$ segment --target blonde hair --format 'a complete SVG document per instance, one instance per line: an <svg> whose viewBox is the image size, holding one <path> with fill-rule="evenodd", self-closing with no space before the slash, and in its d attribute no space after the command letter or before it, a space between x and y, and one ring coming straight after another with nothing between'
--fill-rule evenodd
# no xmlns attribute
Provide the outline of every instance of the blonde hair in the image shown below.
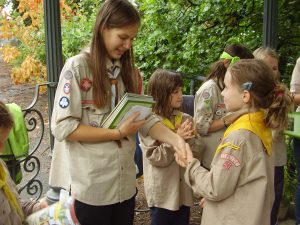
<svg viewBox="0 0 300 225"><path fill-rule="evenodd" d="M253 53L253 54L255 58L255 59L259 59L262 60L267 56L269 56L278 60L279 62L279 56L275 50L269 47L260 47L256 49Z"/></svg>
<svg viewBox="0 0 300 225"><path fill-rule="evenodd" d="M270 67L260 60L254 59L250 59L246 60L242 60L230 66L228 69L231 73L233 82L237 84L242 88L242 85L249 81L252 85L249 89L254 107L266 110L266 116L265 121L267 126L274 129L279 130L283 130L287 125L288 117L288 112L290 111L292 103L292 98L284 85L276 82L275 78L273 77L273 73Z"/></svg>

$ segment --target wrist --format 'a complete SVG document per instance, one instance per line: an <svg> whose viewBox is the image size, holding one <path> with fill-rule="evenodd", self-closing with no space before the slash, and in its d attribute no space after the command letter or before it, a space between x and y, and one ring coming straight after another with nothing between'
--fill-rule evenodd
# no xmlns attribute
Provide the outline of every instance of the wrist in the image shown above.
<svg viewBox="0 0 300 225"><path fill-rule="evenodd" d="M226 129L230 124L230 123L223 118L222 117L223 124Z"/></svg>
<svg viewBox="0 0 300 225"><path fill-rule="evenodd" d="M118 140L119 138L119 140L123 138L123 135L120 129L118 127L117 129L119 136Z"/></svg>

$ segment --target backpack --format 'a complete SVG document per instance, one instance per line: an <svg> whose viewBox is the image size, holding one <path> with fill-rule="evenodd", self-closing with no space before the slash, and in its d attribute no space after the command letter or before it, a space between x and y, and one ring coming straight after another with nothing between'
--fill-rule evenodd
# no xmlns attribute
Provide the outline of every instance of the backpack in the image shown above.
<svg viewBox="0 0 300 225"><path fill-rule="evenodd" d="M22 176L20 165L17 161L28 156L29 148L29 141L28 134L23 113L21 107L14 103L10 103L6 105L14 121L14 124L11 130L8 138L5 144L4 151L1 157L6 163L9 170L10 174L13 179L17 184L21 182Z"/></svg>

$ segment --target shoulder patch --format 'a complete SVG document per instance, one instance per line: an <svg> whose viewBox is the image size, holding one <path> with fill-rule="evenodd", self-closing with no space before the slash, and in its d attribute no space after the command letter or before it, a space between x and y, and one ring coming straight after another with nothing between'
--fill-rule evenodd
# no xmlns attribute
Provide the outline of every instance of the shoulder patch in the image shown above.
<svg viewBox="0 0 300 225"><path fill-rule="evenodd" d="M73 73L69 70L67 70L64 74L64 78L68 80L71 80L73 77Z"/></svg>
<svg viewBox="0 0 300 225"><path fill-rule="evenodd" d="M69 94L71 90L71 84L67 82L67 83L64 84L63 90L65 94Z"/></svg>
<svg viewBox="0 0 300 225"><path fill-rule="evenodd" d="M66 97L62 97L59 101L59 106L62 108L67 108L69 105L69 99Z"/></svg>
<svg viewBox="0 0 300 225"><path fill-rule="evenodd" d="M202 96L203 96L203 99L209 99L211 96L209 92L207 91L205 91Z"/></svg>
<svg viewBox="0 0 300 225"><path fill-rule="evenodd" d="M226 159L226 160L231 162L235 167L237 167L241 165L239 160L234 156L227 153L222 153L221 156L222 159Z"/></svg>

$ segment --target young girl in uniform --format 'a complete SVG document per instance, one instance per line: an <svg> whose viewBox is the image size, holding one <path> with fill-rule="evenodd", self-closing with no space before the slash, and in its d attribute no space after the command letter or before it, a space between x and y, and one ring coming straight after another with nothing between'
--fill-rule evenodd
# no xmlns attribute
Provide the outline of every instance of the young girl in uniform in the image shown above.
<svg viewBox="0 0 300 225"><path fill-rule="evenodd" d="M241 116L229 126L225 132L221 143L216 150L210 171L205 170L199 161L193 158L192 152L188 149L187 158L188 159L184 160L176 156L178 163L186 167L185 180L192 189L196 195L204 196L206 200L203 211L201 225L270 225L270 216L274 198L274 166L272 156L272 134L270 128L278 130L283 130L287 122L287 116L292 100L285 87L275 81L271 68L263 62L259 60L251 59L253 60L242 60L230 66L225 76L225 87L222 94L226 108L229 112L233 112L243 109L247 109L248 113Z"/></svg>
<svg viewBox="0 0 300 225"><path fill-rule="evenodd" d="M24 221L26 216L38 210L47 206L46 202L39 203L39 202L34 200L26 201L22 200L16 188L16 186L10 176L4 161L0 157L0 224L11 225L22 225ZM4 148L5 142L9 135L10 131L13 126L13 120L5 105L0 101L0 156L2 153Z"/></svg>
<svg viewBox="0 0 300 225"><path fill-rule="evenodd" d="M224 77L227 69L230 64L233 64L241 59L249 59L254 57L247 48L238 44L234 44L226 47L220 58L220 60L214 63L208 76L206 81L204 82L196 93L194 103L194 116L196 131L202 136L205 147L203 151L202 164L205 168L210 169L210 165L214 155L216 147L218 146L226 128L232 122L228 118L227 120L221 119L226 115L226 111L221 92L224 88Z"/></svg>
<svg viewBox="0 0 300 225"><path fill-rule="evenodd" d="M155 118L151 116L146 120L137 121L138 112L131 116L118 129L107 129L100 127L103 121L126 92L138 93L137 85L138 81L133 58L132 43L137 34L140 23L140 15L128 0L107 0L103 4L97 16L89 49L69 59L62 70L56 93L51 124L51 129L56 141L65 142L65 148L60 151L67 151L69 155L69 168L71 179L71 194L75 199L74 207L76 215L81 225L94 225L95 223L105 225L133 225L136 185L135 177L136 171L134 162L135 142L135 135L138 130L142 133L151 135L158 140L178 146L184 151L184 140L178 135L172 132Z"/></svg>
<svg viewBox="0 0 300 225"><path fill-rule="evenodd" d="M174 151L171 145L158 141L150 136L141 135L141 148L143 152L144 183L145 193L148 205L150 207L151 225L189 225L190 208L193 204L193 197L192 190L184 181L183 177L184 173L184 169L177 164L174 157ZM156 117L171 130L179 135L199 150L199 141L194 137L193 118L187 114L181 112L180 110L183 100L182 92L183 82L180 74L172 72L166 70L158 69L151 76L148 83L147 93L152 96L156 102L153 108Z"/></svg>
<svg viewBox="0 0 300 225"><path fill-rule="evenodd" d="M277 217L283 193L284 179L284 166L287 162L287 147L286 147L284 134L281 131L280 133L275 130L272 132L273 138L273 145L272 149L274 157L274 182L275 198L271 214L271 225L275 225L277 222ZM279 83L279 72L278 68L279 58L278 54L272 49L268 47L260 47L253 52L254 57L263 61L270 66L273 72L275 78Z"/></svg>

